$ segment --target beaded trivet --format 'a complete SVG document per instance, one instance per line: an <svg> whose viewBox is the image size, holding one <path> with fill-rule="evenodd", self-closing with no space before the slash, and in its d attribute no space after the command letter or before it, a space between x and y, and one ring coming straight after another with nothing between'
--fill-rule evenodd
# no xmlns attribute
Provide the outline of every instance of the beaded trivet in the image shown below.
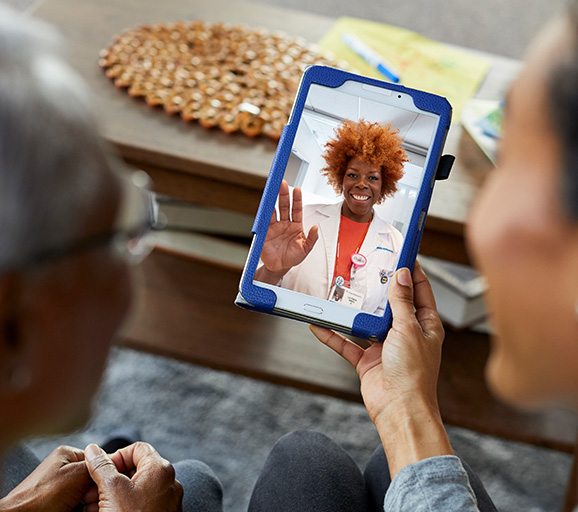
<svg viewBox="0 0 578 512"><path fill-rule="evenodd" d="M294 38L282 33L271 33L264 30L224 24L192 21L146 25L127 30L115 38L109 47L101 51L99 63L118 88L125 88L130 96L143 97L150 106L162 106L168 114L179 114L184 121L196 120L205 128L218 127L228 134L240 131L251 137L264 134L275 140L280 138L283 126L287 123L302 73L307 66L314 64L344 67L343 63L334 61L330 56L320 55L314 46L299 38Z"/></svg>

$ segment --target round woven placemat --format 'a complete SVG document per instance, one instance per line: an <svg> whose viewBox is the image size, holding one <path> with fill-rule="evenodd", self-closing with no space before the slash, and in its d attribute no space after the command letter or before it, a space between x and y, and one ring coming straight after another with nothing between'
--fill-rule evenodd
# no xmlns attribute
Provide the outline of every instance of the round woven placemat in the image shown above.
<svg viewBox="0 0 578 512"><path fill-rule="evenodd" d="M127 30L115 38L108 48L101 51L99 63L117 87L126 89L129 95L143 98L150 106L162 106L168 114L179 114L184 121L197 121L205 128L217 127L227 133L241 132L252 137L262 134L277 140L289 118L293 102L303 71L311 64L345 67L344 63L335 61L332 57L321 55L314 46L302 39L291 37L283 33L271 33L266 30L198 21L144 25Z"/></svg>

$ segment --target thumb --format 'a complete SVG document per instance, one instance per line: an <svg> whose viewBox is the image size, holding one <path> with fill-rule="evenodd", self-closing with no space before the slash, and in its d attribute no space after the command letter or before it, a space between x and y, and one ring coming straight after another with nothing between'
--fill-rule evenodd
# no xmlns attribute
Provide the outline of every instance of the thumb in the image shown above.
<svg viewBox="0 0 578 512"><path fill-rule="evenodd" d="M99 487L105 483L106 481L119 474L114 464L106 452L96 445L94 444L89 444L86 448L84 453L88 471L92 479L96 484Z"/></svg>
<svg viewBox="0 0 578 512"><path fill-rule="evenodd" d="M395 278L391 281L388 294L388 298L394 320L402 321L415 320L413 289L413 283L411 274L408 268L401 268L395 273Z"/></svg>

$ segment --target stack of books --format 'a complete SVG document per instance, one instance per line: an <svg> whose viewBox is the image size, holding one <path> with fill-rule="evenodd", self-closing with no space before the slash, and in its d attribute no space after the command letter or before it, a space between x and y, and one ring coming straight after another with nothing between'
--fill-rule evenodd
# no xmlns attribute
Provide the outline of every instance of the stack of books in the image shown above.
<svg viewBox="0 0 578 512"><path fill-rule="evenodd" d="M430 257L419 255L417 259L430 280L435 297L439 315L444 322L455 328L461 329L466 328L480 328L481 324L484 324L487 317L487 312L484 299L484 293L487 287L485 279L474 269L468 266Z"/></svg>

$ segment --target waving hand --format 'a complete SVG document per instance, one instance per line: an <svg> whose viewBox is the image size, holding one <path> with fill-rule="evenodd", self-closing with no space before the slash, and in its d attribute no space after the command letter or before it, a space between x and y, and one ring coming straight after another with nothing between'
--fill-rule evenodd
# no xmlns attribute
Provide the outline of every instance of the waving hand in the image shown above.
<svg viewBox="0 0 578 512"><path fill-rule="evenodd" d="M298 187L293 190L293 201L291 205L289 188L287 182L283 181L280 188L279 197L279 220L275 212L271 219L262 252L261 259L264 265L256 272L255 279L272 284L276 284L292 267L301 263L311 251L318 238L318 226L313 226L307 235L304 233L302 221L302 202L301 191Z"/></svg>

